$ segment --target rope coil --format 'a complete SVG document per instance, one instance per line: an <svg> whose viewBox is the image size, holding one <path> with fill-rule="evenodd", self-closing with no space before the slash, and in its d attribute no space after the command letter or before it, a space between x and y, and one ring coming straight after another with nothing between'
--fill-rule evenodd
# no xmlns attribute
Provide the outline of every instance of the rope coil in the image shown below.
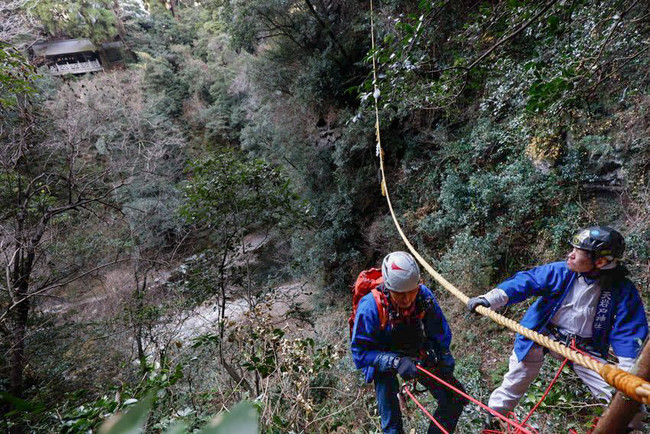
<svg viewBox="0 0 650 434"><path fill-rule="evenodd" d="M644 404L650 404L650 382L624 371L613 365L605 364L577 352L535 331L524 327L517 322L506 317L483 306L476 307L476 312L491 319L497 323L528 338L534 342L559 354L575 363L597 372L607 383L637 401ZM375 128L377 152L380 161L381 181L381 194L386 198L393 221L402 239L409 250L426 271L442 286L460 300L463 304L467 305L469 297L459 290L433 269L431 265L417 252L404 233L398 221L392 205L388 191L384 165L384 153L381 143L378 105L379 91L377 85L377 73L374 22L373 2L370 0L370 13L373 75L375 119Z"/></svg>

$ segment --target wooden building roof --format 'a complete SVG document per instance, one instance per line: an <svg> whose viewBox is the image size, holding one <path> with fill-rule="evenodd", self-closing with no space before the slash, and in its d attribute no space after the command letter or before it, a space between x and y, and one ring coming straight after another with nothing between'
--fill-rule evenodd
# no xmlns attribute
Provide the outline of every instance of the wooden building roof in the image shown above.
<svg viewBox="0 0 650 434"><path fill-rule="evenodd" d="M98 49L89 39L72 39L68 40L49 42L39 44L35 44L32 48L35 56L46 57L85 52L96 52Z"/></svg>

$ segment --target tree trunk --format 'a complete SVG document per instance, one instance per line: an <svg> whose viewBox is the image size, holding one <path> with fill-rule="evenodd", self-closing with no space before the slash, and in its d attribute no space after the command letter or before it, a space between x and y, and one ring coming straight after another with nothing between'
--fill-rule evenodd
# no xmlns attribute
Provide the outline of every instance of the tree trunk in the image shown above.
<svg viewBox="0 0 650 434"><path fill-rule="evenodd" d="M115 16L116 20L116 27L122 43L126 44L126 32L123 20L122 21L121 7L118 0L113 0L113 12Z"/></svg>
<svg viewBox="0 0 650 434"><path fill-rule="evenodd" d="M132 321L134 322L136 343L141 372L146 374L148 367L146 354L144 350L144 335L143 330L144 328L143 317L142 317L145 305L144 300L147 281L147 274L146 270L144 276L141 286L138 267L140 266L139 259L139 248L138 251L135 267L136 292L134 294L136 302L135 310L132 314Z"/></svg>
<svg viewBox="0 0 650 434"><path fill-rule="evenodd" d="M18 300L23 299L15 308L11 340L11 379L10 390L11 394L17 397L22 397L23 391L23 379L24 359L25 345L24 341L26 333L30 303L29 299L25 299L27 292L26 284L22 285L26 288L22 288L16 293Z"/></svg>
<svg viewBox="0 0 650 434"><path fill-rule="evenodd" d="M218 343L219 357L221 362L225 363L225 360L223 350L223 343L225 334L226 294L226 263L229 249L225 249L220 260L218 275L219 297L219 339Z"/></svg>
<svg viewBox="0 0 650 434"><path fill-rule="evenodd" d="M248 381L244 377L239 375L235 369L224 360L221 361L226 371L229 375L235 382L238 386L242 386L246 390L250 396L254 393Z"/></svg>
<svg viewBox="0 0 650 434"><path fill-rule="evenodd" d="M43 227L39 227L39 229L30 241L27 248L24 248L25 244L18 243L17 248L14 268L11 273L11 280L15 289L15 300L16 304L13 314L11 344L10 356L11 360L11 376L10 391L14 396L22 397L24 385L23 382L23 373L25 362L25 339L29 315L30 304L29 293L29 282L33 267L35 255L35 250L33 246L37 244L45 231ZM22 231L23 220L19 219L17 227ZM44 219L46 223L50 218Z"/></svg>

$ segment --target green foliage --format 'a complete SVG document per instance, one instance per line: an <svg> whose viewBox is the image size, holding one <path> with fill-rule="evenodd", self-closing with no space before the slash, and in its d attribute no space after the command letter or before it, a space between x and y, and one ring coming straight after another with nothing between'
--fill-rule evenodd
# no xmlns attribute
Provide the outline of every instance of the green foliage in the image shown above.
<svg viewBox="0 0 650 434"><path fill-rule="evenodd" d="M498 258L494 249L499 243L491 237L486 236L480 237L473 236L467 232L463 232L453 237L453 245L447 250L438 263L438 268L441 273L461 287L466 288L487 288L494 279L494 275L493 264L497 262Z"/></svg>
<svg viewBox="0 0 650 434"><path fill-rule="evenodd" d="M254 284L256 278L247 265L250 258L244 237L249 234L256 233L262 236L284 236L291 230L306 225L306 212L298 196L293 190L289 179L277 169L261 159L248 160L232 151L224 150L219 153L203 160L192 163L189 169L190 179L185 185L185 199L180 211L182 218L200 234L206 236L204 256L189 268L182 288L192 299L201 300L216 293L219 297L219 313L224 316L226 309L226 299L233 285L243 288L249 296L255 293ZM268 273L261 273L259 285L267 285ZM226 318L220 318L219 327L222 338Z"/></svg>
<svg viewBox="0 0 650 434"><path fill-rule="evenodd" d="M428 166L427 175L413 175L426 182L423 192L437 192L422 201L435 211L419 216L415 223L418 234L427 241L426 249L439 251L434 255L440 258L439 267L468 288L486 288L500 275L493 272L503 265L510 271L526 265L529 246L539 244L531 234L547 229L548 217L554 215L562 204L573 199L574 190L558 188L567 179L575 179L576 173L561 173L572 160L558 159L552 171L537 167L528 155L529 151L519 143L530 140L519 120L502 123L495 123L484 120L474 126L467 138L448 144L439 151L439 158L448 162L444 167ZM560 237L565 237L572 231L567 228L561 231Z"/></svg>
<svg viewBox="0 0 650 434"><path fill-rule="evenodd" d="M191 179L185 187L185 204L181 209L181 214L189 223L196 223L210 229L213 236L222 241L232 242L233 234L244 233L255 226L284 228L299 221L304 213L299 205L297 196L291 189L289 180L277 170L262 160L246 161L233 152L225 152L193 164L190 166Z"/></svg>
<svg viewBox="0 0 650 434"><path fill-rule="evenodd" d="M68 433L75 433L99 429L101 433L108 429L112 432L127 432L127 430L138 430L147 420L152 408L164 407L169 399L169 392L183 376L183 368L181 364L168 367L147 366L146 376L141 383L134 386L126 385L119 387L112 387L113 395L106 394L93 400L88 400L93 395L84 390L79 390L65 395L59 404L58 417L54 416L50 410L38 413L33 411L28 415L34 425L51 423L52 418L59 420L61 432Z"/></svg>
<svg viewBox="0 0 650 434"><path fill-rule="evenodd" d="M152 102L157 113L167 116L178 117L182 112L182 104L188 95L187 84L180 80L177 74L178 67L165 58L156 58L147 64L145 80L147 84L149 92L156 95Z"/></svg>
<svg viewBox="0 0 650 434"><path fill-rule="evenodd" d="M574 87L573 81L576 77L576 73L571 66L569 69L560 71L558 76L554 78L545 80L541 77L537 77L530 86L528 93L528 101L526 106L527 110L535 112L543 111L551 106L555 102L564 98Z"/></svg>
<svg viewBox="0 0 650 434"><path fill-rule="evenodd" d="M235 406L228 412L217 416L208 424L198 431L191 431L201 434L225 434L229 433L246 434L258 434L258 415L257 410L251 403L243 402ZM99 432L103 434L120 434L124 433L133 434L143 432L152 404L152 397L148 396L139 402L124 414L118 414L104 423L100 428ZM181 424L177 424L164 431L165 434L185 433L190 432L187 428Z"/></svg>
<svg viewBox="0 0 650 434"><path fill-rule="evenodd" d="M261 378L265 378L277 368L275 355L277 351L276 345L272 345L270 346L266 346L259 349L249 356L242 366L249 371L257 372ZM279 341L285 334L281 329L274 329L271 331L271 335L269 342L273 344ZM261 337L254 331L251 335L251 339L254 341Z"/></svg>
<svg viewBox="0 0 650 434"><path fill-rule="evenodd" d="M629 65L627 54L634 53L634 60L644 52L641 34L645 31L637 18L644 13L644 8L630 2L605 1L596 8L588 2L556 3L544 13L537 3L504 2L478 3L469 8L461 3L421 3L417 12L377 18L379 48L376 53L383 77L379 82L383 103L400 111L402 106L442 110L452 115L459 114L454 108L470 101L475 97L498 100L498 104L508 104L509 97L522 98L522 90L526 95L526 109L532 112L557 112L583 106L585 98L593 98L605 80L625 82L618 89L637 86L633 78L619 76L618 72L627 68L634 71L637 65ZM366 93L372 92L370 78L362 87Z"/></svg>
<svg viewBox="0 0 650 434"><path fill-rule="evenodd" d="M165 176L160 176L157 180L147 179L136 180L120 192L120 200L123 205L125 214L129 221L134 241L143 249L162 248L174 246L183 233L183 224L182 219L178 218L178 210L182 204L181 191L174 185L169 183Z"/></svg>
<svg viewBox="0 0 650 434"><path fill-rule="evenodd" d="M137 434L143 431L143 427L147 420L149 411L152 405L153 397L150 395L140 401L124 414L106 422L106 425L101 427L100 429L103 433L110 434L126 433L127 434Z"/></svg>
<svg viewBox="0 0 650 434"><path fill-rule="evenodd" d="M115 27L116 19L111 0L51 0L43 1L39 0L28 2L27 8L40 22L45 33L52 37L87 38L94 42L102 42L110 39L117 35L117 31Z"/></svg>
<svg viewBox="0 0 650 434"><path fill-rule="evenodd" d="M11 46L3 42L0 42L0 114L6 115L6 109L16 105L17 99L35 92L33 81L36 77L35 70L23 56Z"/></svg>
<svg viewBox="0 0 650 434"><path fill-rule="evenodd" d="M273 41L268 50L260 59L262 66L256 79L269 91L278 89L296 98L301 103L318 109L319 103L337 104L337 100L345 100L344 90L348 87L345 83L356 71L353 65L363 54L364 46L356 43L352 36L356 36L359 28L365 24L363 15L354 3L342 3L333 8L318 2L289 0L234 2L227 5L222 12L234 48L253 52L268 38Z"/></svg>
<svg viewBox="0 0 650 434"><path fill-rule="evenodd" d="M246 377L259 388L255 390L266 417L261 421L266 432L281 432L304 430L318 420L321 411L325 412L332 403L328 400L337 390L339 382L337 365L344 350L340 345L295 335L290 328L280 329L274 325L275 320L267 310L267 306L260 305L246 315L246 319L230 330L228 340L234 346L233 350L246 372ZM273 408L279 409L270 414L265 411ZM327 425L321 423L321 430Z"/></svg>
<svg viewBox="0 0 650 434"><path fill-rule="evenodd" d="M65 433L76 433L94 429L107 413L111 414L116 411L119 407L118 403L106 397L103 397L93 402L83 404L71 409L62 416L62 427L61 431Z"/></svg>
<svg viewBox="0 0 650 434"><path fill-rule="evenodd" d="M6 403L10 404L14 409L10 412L9 411L8 417L21 412L42 413L45 409L45 404L38 402L30 402L19 398L14 396L7 392L3 391L4 392L0 392L0 398Z"/></svg>

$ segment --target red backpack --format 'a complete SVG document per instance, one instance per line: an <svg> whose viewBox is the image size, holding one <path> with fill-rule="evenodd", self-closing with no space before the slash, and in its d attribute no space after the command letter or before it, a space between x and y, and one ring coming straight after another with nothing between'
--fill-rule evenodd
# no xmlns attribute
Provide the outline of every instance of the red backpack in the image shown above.
<svg viewBox="0 0 650 434"><path fill-rule="evenodd" d="M352 289L353 295L353 301L352 299L353 309L349 321L350 333L350 337L352 337L353 328L359 302L367 293L372 292L378 309L381 327L383 330L388 322L388 313L385 307L387 303L386 297L381 291L376 289L379 285L383 283L383 279L381 269L377 268L372 268L363 271L359 274Z"/></svg>

